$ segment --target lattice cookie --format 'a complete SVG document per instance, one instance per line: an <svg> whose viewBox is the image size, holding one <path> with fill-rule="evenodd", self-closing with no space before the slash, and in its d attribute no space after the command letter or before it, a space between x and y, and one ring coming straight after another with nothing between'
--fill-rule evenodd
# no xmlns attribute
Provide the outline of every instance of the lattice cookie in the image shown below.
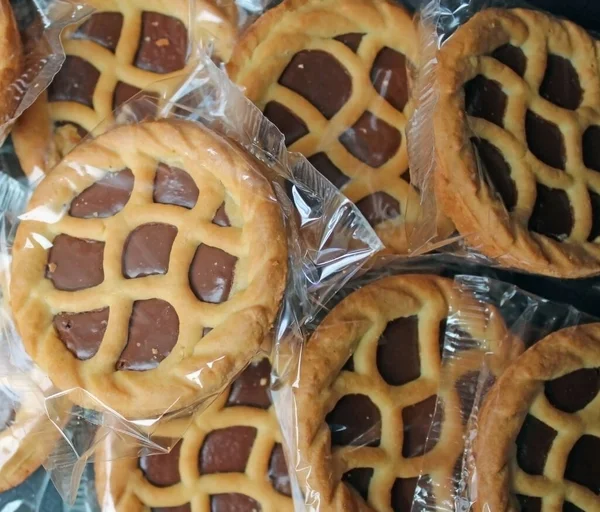
<svg viewBox="0 0 600 512"><path fill-rule="evenodd" d="M436 194L443 209L471 245L490 257L499 258L502 263L534 272L563 277L577 277L600 273L600 44L578 26L537 11L490 9L476 15L452 36L439 53L439 98L435 119L436 148L440 165L436 177Z"/></svg>
<svg viewBox="0 0 600 512"><path fill-rule="evenodd" d="M168 438L181 438L168 454L111 460L118 448L109 441L102 442L96 456L96 485L102 509L118 512L135 512L164 510L182 512L293 512L291 489L282 447L281 434L268 392L270 365L266 358L250 365L224 394L219 397L206 411L196 414L188 429L189 419L179 419L160 426L156 435Z"/></svg>
<svg viewBox="0 0 600 512"><path fill-rule="evenodd" d="M17 96L18 92L13 88L13 84L21 72L23 64L22 46L20 37L9 0L0 0L0 87L3 92L0 98L0 124L6 122L12 116L15 105L18 100Z"/></svg>
<svg viewBox="0 0 600 512"><path fill-rule="evenodd" d="M571 511L597 512L600 508L600 351L600 324L591 324L561 330L548 336L521 355L497 381L487 396L482 409L474 449L477 478L473 481L476 486L476 510Z"/></svg>
<svg viewBox="0 0 600 512"><path fill-rule="evenodd" d="M81 24L65 30L62 38L67 60L46 93L21 117L13 133L15 148L24 172L30 175L51 169L88 133L99 134L113 119L113 111L143 89L149 97L148 111L140 114L151 114L154 109L153 104L169 94L177 82L168 79L191 71L195 61L191 57L190 16L195 16L192 32L194 42L212 40L215 45L215 57L221 60L229 59L235 36L235 24L229 19L233 14L230 5L227 13L221 11L212 0L194 0L193 11L188 0L89 0L96 12Z"/></svg>
<svg viewBox="0 0 600 512"><path fill-rule="evenodd" d="M126 416L147 415L183 407L225 385L229 376L251 359L269 331L276 315L286 280L287 249L281 211L261 165L242 150L196 123L178 121L159 121L119 127L77 147L37 188L19 227L13 249L11 307L27 351L61 390L81 387ZM98 408L98 404L80 394L72 398L85 406Z"/></svg>
<svg viewBox="0 0 600 512"><path fill-rule="evenodd" d="M441 353L449 308L473 312L468 334L477 340L488 341L498 350L508 336L502 319L493 309L484 317L480 305L454 291L452 281L430 275L403 275L381 279L351 294L332 310L309 340L303 352L298 385L294 389L298 419L298 462L294 461L307 504L314 510L327 511L354 510L403 511L410 510L419 474L428 475L435 502L452 501L452 482L456 465L462 453L465 419L458 392L482 363L484 351L465 352L460 365L448 364L441 367ZM437 396L443 402L439 440L434 446L426 445L426 438L433 419Z"/></svg>
<svg viewBox="0 0 600 512"><path fill-rule="evenodd" d="M47 416L44 400L43 389L52 387L50 381L38 371L34 371L28 374L16 375L0 378L0 493L20 484L44 462L53 450L60 435L60 431Z"/></svg>
<svg viewBox="0 0 600 512"><path fill-rule="evenodd" d="M420 214L418 193L410 184L405 126L413 108L409 94L407 68L417 62L418 39L410 14L401 7L385 0L285 0L282 4L263 15L244 35L234 50L228 69L233 80L245 88L246 94L283 133L291 150L303 153L315 167L357 205L389 248L398 252L407 251L407 236Z"/></svg>

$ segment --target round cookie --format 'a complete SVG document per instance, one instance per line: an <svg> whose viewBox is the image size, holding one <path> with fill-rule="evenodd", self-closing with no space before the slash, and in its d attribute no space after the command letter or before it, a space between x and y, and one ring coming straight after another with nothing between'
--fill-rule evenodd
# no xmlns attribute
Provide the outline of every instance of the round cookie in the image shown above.
<svg viewBox="0 0 600 512"><path fill-rule="evenodd" d="M42 464L52 452L61 432L47 416L42 388L51 386L50 381L38 372L34 371L27 375L0 378L0 492L6 491L20 484Z"/></svg>
<svg viewBox="0 0 600 512"><path fill-rule="evenodd" d="M444 214L448 215L472 247L508 266L557 277L574 278L600 274L600 43L579 26L537 11L522 9L487 9L477 14L455 32L439 52L438 86L439 94L434 121L438 169L435 174L436 197Z"/></svg>
<svg viewBox="0 0 600 512"><path fill-rule="evenodd" d="M502 343L511 339L502 319L495 309L487 308L484 315L479 303L455 290L451 280L429 275L400 275L380 279L354 292L332 309L308 341L303 351L298 380L299 384L294 386L294 413L297 417L297 460L293 461L308 507L324 511L352 511L401 512L410 510L419 476L424 475L429 482L428 498L442 508L453 502L453 478L462 458L466 421L460 397L461 389L473 384L488 349L499 357L494 363L503 364ZM458 311L469 311L469 322L460 323L466 335L490 344L482 350L466 351L442 366L441 355L448 314ZM428 432L434 421L441 434L434 444L426 444Z"/></svg>
<svg viewBox="0 0 600 512"><path fill-rule="evenodd" d="M600 510L600 468L598 461L600 454L600 324L590 324L560 330L548 336L523 353L501 376L487 395L480 414L474 448L474 462L478 477L473 482L476 488L475 510L537 511L577 511L590 512Z"/></svg>
<svg viewBox="0 0 600 512"><path fill-rule="evenodd" d="M211 1L195 0L192 10L187 0L90 0L89 4L96 9L94 13L81 24L67 28L62 36L66 57L65 63L48 89L20 118L13 132L15 150L25 173L34 179L55 166L88 133L98 134L114 121L113 111L143 89L148 94L148 104L139 112L140 117L154 113L157 102L172 93L177 81L167 79L191 72L195 66L191 44L211 40L215 46L215 58L225 61L229 58L235 39L234 11L223 12ZM193 30L189 28L191 12L195 16Z"/></svg>
<svg viewBox="0 0 600 512"><path fill-rule="evenodd" d="M251 364L236 380L207 410L197 413L189 426L189 419L178 419L159 426L156 435L165 438L182 438L171 450L169 454L115 459L115 448L108 439L101 444L97 453L95 466L97 494L102 507L117 512L143 512L162 510L182 512L292 512L291 487L282 447L282 437L268 391L270 372L269 360L265 358Z"/></svg>
<svg viewBox="0 0 600 512"><path fill-rule="evenodd" d="M421 213L419 193L410 184L406 131L407 121L413 110L409 89L409 69L418 63L418 36L410 14L402 7L386 0L286 0L257 20L244 34L236 46L227 68L233 81L244 88L246 94L283 133L289 149L304 154L312 164L358 206L386 246L394 252L405 253L408 249L408 238ZM440 231L448 231L448 222L440 219Z"/></svg>
<svg viewBox="0 0 600 512"><path fill-rule="evenodd" d="M80 387L90 393L77 394L85 407L109 406L127 417L143 417L186 407L203 396L207 397L228 383L227 379L253 357L271 328L280 305L287 274L287 241L280 208L259 161L197 123L181 121L157 121L119 127L82 144L67 156L36 189L16 234L11 273L11 309L26 350L62 391Z"/></svg>
<svg viewBox="0 0 600 512"><path fill-rule="evenodd" d="M16 104L18 100L18 92L14 90L12 85L19 76L21 72L23 64L22 45L21 40L11 6L9 0L0 0L0 88L3 92L0 101L0 124L7 122L12 116Z"/></svg>

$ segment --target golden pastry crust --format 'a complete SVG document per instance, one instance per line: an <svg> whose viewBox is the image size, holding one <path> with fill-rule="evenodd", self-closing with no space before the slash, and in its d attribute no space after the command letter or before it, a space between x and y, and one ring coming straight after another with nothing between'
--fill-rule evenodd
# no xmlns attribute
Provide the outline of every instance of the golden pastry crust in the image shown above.
<svg viewBox="0 0 600 512"><path fill-rule="evenodd" d="M190 423L190 418L177 419L159 426L155 434L164 438L182 438L178 465L181 482L168 487L156 487L146 479L136 456L123 458L119 446L109 437L102 441L97 450L95 460L96 489L101 508L118 512L148 512L153 506L176 506L190 503L191 512L211 512L210 495L233 493L240 493L256 501L263 512L293 512L293 504L291 498L275 490L269 480L269 467L271 455L275 447L282 442L282 436L273 406L265 409L244 405L228 406L227 402L230 392L229 388L206 410L196 414ZM254 428L257 432L244 473L224 473L200 474L198 466L203 443L211 433L217 430L240 426ZM268 381L261 385L268 386Z"/></svg>
<svg viewBox="0 0 600 512"><path fill-rule="evenodd" d="M572 413L560 410L551 404L544 391L545 383L582 369L600 369L600 324L590 324L563 329L548 336L523 353L499 378L485 399L478 423L478 431L474 447L474 459L477 477L474 481L476 488L475 510L514 511L520 510L513 493L542 498L542 510L564 510L563 505L567 500L583 511L594 511L600 509L600 497L584 487L569 481L563 476L569 454L577 441L584 433L600 437L600 393L582 409ZM519 467L516 458L515 442L528 413L558 432L544 464L543 475L530 475ZM577 394L578 389L572 389L570 393Z"/></svg>
<svg viewBox="0 0 600 512"><path fill-rule="evenodd" d="M600 122L600 44L575 24L535 11L523 9L488 9L477 14L451 37L439 53L438 87L439 95L434 121L438 168L435 177L436 196L443 212L449 216L472 247L506 265L538 273L560 277L576 278L600 273L600 239L588 240L593 230L593 206L589 191L600 194L600 173L587 167L583 160L583 138L587 128ZM528 226L538 199L539 184L566 193L572 210L573 224L570 235L562 241L533 231ZM577 109L569 110L549 101L538 92L545 78L549 54L568 59L576 71L582 90L582 99ZM516 205L509 211L483 176L471 140L474 136L487 141L498 150L510 168L510 177L516 188ZM495 122L466 114L464 85L479 74L499 84L508 99L501 127ZM550 166L535 156L528 143L525 124L528 110L559 127L566 154L565 172ZM490 54L507 44L519 48L527 59L523 77ZM558 142L548 140L546 149Z"/></svg>
<svg viewBox="0 0 600 512"><path fill-rule="evenodd" d="M61 390L82 387L106 405L129 417L147 416L186 406L199 399L197 379L201 380L203 396L208 396L227 383L228 376L237 371L254 355L272 326L284 289L287 270L287 246L281 211L259 163L230 143L198 124L181 121L157 121L119 127L79 146L37 188L17 232L13 252L11 291L11 308L27 351ZM179 322L179 337L169 356L154 369L146 371L116 371L115 364L125 346L133 300L154 298L166 300L176 311ZM100 285L72 292L58 290L45 275L49 248L56 236L64 233L80 238L104 241L106 245L103 258L104 278ZM134 228L152 222L167 223L177 228L167 273L127 280L122 273L121 262L124 243ZM220 249L238 258L230 298L219 305L198 300L189 286L188 274L195 249L201 243ZM75 218L68 214L68 206L76 196L108 173L115 173L125 168L131 169L135 180L131 196L123 209L110 218ZM98 351L90 360L78 360L59 338L53 324L53 316L63 311L74 313L97 310L110 306L106 333ZM190 209L152 202L153 184L158 162L186 170L201 192L195 206ZM231 219L231 227L220 227L210 220L222 203ZM81 392L81 405L98 408L100 404ZM202 338L202 331L207 327L214 329ZM80 172L81 166L94 172Z"/></svg>
<svg viewBox="0 0 600 512"><path fill-rule="evenodd" d="M0 124L7 122L13 115L16 104L19 100L17 90L13 88L13 84L21 73L23 64L22 45L20 36L9 0L0 0L0 90L3 91L0 100Z"/></svg>
<svg viewBox="0 0 600 512"><path fill-rule="evenodd" d="M290 150L299 152L310 158L323 153L340 172L343 193L355 203L386 193L390 198L378 213L381 218L375 222L376 232L388 248L402 254L408 250L408 237L421 212L419 194L409 183L409 167L405 127L414 107L408 95L406 105L394 105L379 94L373 83L374 79L390 80L389 91L397 87L388 70L377 78L371 76L374 63L386 48L405 56L408 68L418 65L418 36L410 14L399 5L383 0L286 0L281 4L264 14L246 31L236 46L227 68L233 81L243 87L247 96L262 110L271 102L275 101L290 111L306 125L306 134L291 143ZM313 104L304 97L279 83L280 77L295 55L304 50L321 50L333 56L345 69L352 82L352 92L345 104L329 119ZM390 156L375 167L351 153L340 140L348 129L356 125L366 114L371 114L398 131L401 141ZM334 38L345 35L360 37L356 50ZM399 206L390 206L394 200ZM447 227L448 221L441 221Z"/></svg>
<svg viewBox="0 0 600 512"><path fill-rule="evenodd" d="M49 102L47 94L42 95L18 120L13 133L15 149L24 172L30 177L37 170L37 175L50 169L81 141L81 136L74 125L55 126L55 123L74 123L93 135L98 135L113 123L113 100L118 83L122 82L162 99L168 97L178 85L177 80L168 80L190 73L196 65L192 48L186 65L183 69L164 74L135 67L135 60L144 12L158 13L178 19L189 31L190 15L195 16L193 35L194 45L200 41L213 41L216 58L226 62L231 54L236 35L235 24L229 19L235 14L230 8L226 14L211 1L196 0L192 10L187 0L175 0L167 2L160 0L89 0L89 4L95 9L94 13L116 12L123 14L123 26L118 45L114 53L97 42L71 37L81 25L68 27L61 36L66 55L84 59L100 71L100 78L94 92L93 108L74 101L61 101Z"/></svg>
<svg viewBox="0 0 600 512"><path fill-rule="evenodd" d="M463 353L457 361L441 366L440 343L444 338L440 331L450 311L473 311L468 328L462 325L474 339L488 341L490 351L510 346L510 336L498 311L488 307L484 315L481 305L453 290L452 280L429 275L400 275L381 279L351 294L331 311L309 340L303 350L298 386L294 387L295 409L298 415L298 461L291 461L299 468L297 474L307 502L323 511L358 510L383 512L391 510L392 489L397 478L416 479L421 473L428 474L433 483L432 490L436 503L452 502L452 486L454 466L463 450L464 428L457 384L460 378L480 368L486 350L474 350ZM405 317L417 317L420 376L399 385L390 385L381 375L377 360L378 341L390 321ZM377 447L354 445L332 447L332 436L325 419L343 397L352 394L365 394L378 407L381 417L381 439ZM404 409L437 396L443 398L444 408L440 439L430 450L415 456L404 457L403 416ZM342 475L353 468L374 468L366 501L342 481ZM346 362L353 357L353 370L349 371Z"/></svg>

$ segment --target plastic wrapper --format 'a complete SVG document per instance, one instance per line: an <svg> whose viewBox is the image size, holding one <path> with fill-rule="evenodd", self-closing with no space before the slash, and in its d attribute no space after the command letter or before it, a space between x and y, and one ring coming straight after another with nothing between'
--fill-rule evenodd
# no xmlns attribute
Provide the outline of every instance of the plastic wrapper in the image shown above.
<svg viewBox="0 0 600 512"><path fill-rule="evenodd" d="M600 344L597 319L570 306L531 295L512 285L485 277L456 276L455 288L476 298L472 308L455 310L448 320L443 356L444 364L471 367L468 381L458 389L463 420L468 432L461 459L449 484L454 491L447 501L435 502L427 477L421 477L412 510L473 510L477 511L551 509L595 510L599 506L598 483L588 471L596 465L595 458L598 453ZM509 332L506 364L500 367L492 365L496 353L487 340L479 340L467 335L465 329L475 317L489 312L491 308L499 312ZM453 413L445 403L442 409L439 402L427 443L433 447L443 439L445 423L442 418ZM485 350L487 355L476 368L463 356L473 350ZM444 386L451 385L453 381L446 379Z"/></svg>
<svg viewBox="0 0 600 512"><path fill-rule="evenodd" d="M54 166L88 133L97 135L113 122L112 112L143 89L157 101L172 94L177 84L171 77L188 75L198 63L197 47L204 46L211 49L214 59L220 63L228 60L237 35L238 13L234 3L211 0L162 2L155 0L147 2L139 0L128 2L91 0L85 4L94 9L93 15L69 27L61 35L63 65L47 90L21 117L13 132L14 145L22 170L32 183L36 183ZM56 45L60 46L57 33Z"/></svg>
<svg viewBox="0 0 600 512"><path fill-rule="evenodd" d="M383 0L356 1L352 0L286 0L264 13L240 37L227 68L230 77L282 132L291 151L301 152L328 179L358 206L391 253L407 254L409 236L421 215L419 191L410 184L408 146L405 128L414 108L411 96L411 75L419 66L419 35L412 14L406 3ZM440 218L439 228L444 231L451 228L446 219Z"/></svg>
<svg viewBox="0 0 600 512"><path fill-rule="evenodd" d="M281 135L207 57L202 63L152 119L147 107L157 105L147 94L127 103L117 112L115 126L96 138L83 140L36 188L16 231L6 215L3 261L11 263L5 269L6 315L15 320L18 331L11 327L5 341L9 348L23 346L59 390L45 395L44 404L50 417L62 427L62 438L45 464L62 496L72 502L81 474L100 441L114 434L141 446L144 454L166 452L178 441L157 435L164 420L191 421L190 414L207 406L258 355L270 350L271 342L293 326L308 321L381 245L360 213L299 155L287 153Z"/></svg>
<svg viewBox="0 0 600 512"><path fill-rule="evenodd" d="M82 19L92 10L82 3L53 0L36 1L30 0L19 0L14 2L3 1L0 10L0 29L2 37L2 64L0 68L0 80L4 93L4 98L0 105L0 143L4 142L16 119L29 107L48 85L63 63L65 56L59 40L60 34L65 27Z"/></svg>
<svg viewBox="0 0 600 512"><path fill-rule="evenodd" d="M422 191L423 215L413 233L411 248L417 252L427 245L444 245L460 240L448 249L476 257L482 255L492 264L566 279L599 274L600 249L597 242L598 208L597 115L582 116L582 112L597 111L597 101L592 93L600 76L597 64L597 36L572 22L518 1L459 1L433 0L424 3L421 12L421 43L422 61L414 89L416 106L409 130L412 182ZM574 2L556 9L559 14L573 14L577 20L589 9L591 22L597 7ZM458 231L449 237L435 226L440 214L449 216ZM539 7L552 7L552 2L536 2Z"/></svg>

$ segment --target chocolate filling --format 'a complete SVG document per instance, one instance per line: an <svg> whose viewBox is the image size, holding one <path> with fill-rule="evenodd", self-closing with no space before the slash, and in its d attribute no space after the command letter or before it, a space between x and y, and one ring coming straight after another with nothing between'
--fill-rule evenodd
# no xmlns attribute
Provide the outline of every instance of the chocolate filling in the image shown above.
<svg viewBox="0 0 600 512"><path fill-rule="evenodd" d="M529 110L527 110L525 124L527 143L530 150L539 160L550 166L561 170L565 170L566 152L563 137L558 127L554 124L546 120Z"/></svg>
<svg viewBox="0 0 600 512"><path fill-rule="evenodd" d="M588 241L593 242L600 234L600 195L597 194L591 191L588 191L589 193L592 211L592 226L589 237L588 236Z"/></svg>
<svg viewBox="0 0 600 512"><path fill-rule="evenodd" d="M567 501L565 501L562 508L562 512L586 512L582 509L581 509L572 503Z"/></svg>
<svg viewBox="0 0 600 512"><path fill-rule="evenodd" d="M406 407L402 410L403 426L404 435L402 451L403 458L411 458L420 456L430 451L436 445L432 442L430 446L426 446L427 436L433 421L437 398L437 396L433 395L425 400L414 405ZM438 419L440 425L443 419Z"/></svg>
<svg viewBox="0 0 600 512"><path fill-rule="evenodd" d="M540 95L549 101L560 107L571 110L577 109L582 101L583 93L577 72L570 61L562 57L551 54L548 57L544 79L540 87Z"/></svg>
<svg viewBox="0 0 600 512"><path fill-rule="evenodd" d="M191 507L192 506L188 503L183 505L171 507L154 507L150 508L151 512L192 512Z"/></svg>
<svg viewBox="0 0 600 512"><path fill-rule="evenodd" d="M533 211L529 223L529 229L540 234L559 240L570 235L573 225L573 213L568 196L565 191L558 189L553 189L537 183L537 196Z"/></svg>
<svg viewBox="0 0 600 512"><path fill-rule="evenodd" d="M53 320L53 324L60 340L64 343L68 350L72 353L80 360L86 360L92 358L97 352L103 339L106 330L109 317L109 307L101 309L79 313L61 313L55 316Z"/></svg>
<svg viewBox="0 0 600 512"><path fill-rule="evenodd" d="M182 441L179 441L167 454L144 456L140 457L139 461L139 465L144 474L145 478L152 484L158 487L165 487L174 485L180 482L179 462Z"/></svg>
<svg viewBox="0 0 600 512"><path fill-rule="evenodd" d="M456 383L456 387L459 397L461 409L461 417L464 425L466 425L470 415L476 394L479 376L479 371L473 371L465 374L458 379Z"/></svg>
<svg viewBox="0 0 600 512"><path fill-rule="evenodd" d="M270 406L271 402L268 390L270 378L271 366L267 358L263 358L260 362L253 362L239 375L232 385L227 402L227 406L245 406L254 407L267 410Z"/></svg>
<svg viewBox="0 0 600 512"><path fill-rule="evenodd" d="M467 113L471 116L484 119L498 126L502 127L507 104L507 97L500 84L481 75L477 76L465 84L465 103Z"/></svg>
<svg viewBox="0 0 600 512"><path fill-rule="evenodd" d="M518 194L516 186L511 177L511 169L501 152L487 140L478 138L472 138L471 140L475 147L480 160L482 170L488 182L491 186L492 191L498 194L508 212L512 212L517 204Z"/></svg>
<svg viewBox="0 0 600 512"><path fill-rule="evenodd" d="M142 17L142 26L140 42L135 61L135 67L160 74L170 73L183 69L186 64L188 41L188 34L185 25L179 20L173 17L154 12L143 12Z"/></svg>
<svg viewBox="0 0 600 512"><path fill-rule="evenodd" d="M134 177L132 171L127 168L117 172L108 172L103 178L92 185L79 194L72 202L69 213L71 216L79 218L104 218L112 216L121 211L128 201L132 193L134 182Z"/></svg>
<svg viewBox="0 0 600 512"><path fill-rule="evenodd" d="M134 302L132 314L130 319L127 343L116 365L117 370L133 370L140 371L149 370L157 367L161 361L167 357L177 342L179 331L179 319L175 310L168 302L158 299L151 299Z"/></svg>
<svg viewBox="0 0 600 512"><path fill-rule="evenodd" d="M350 357L346 362L342 368L343 371L347 371L351 372L355 371L355 368L353 356L350 356Z"/></svg>
<svg viewBox="0 0 600 512"><path fill-rule="evenodd" d="M127 278L135 278L158 274L164 274L168 273L171 249L178 231L175 226L157 223L148 223L140 226L130 233L124 245L122 261L122 273Z"/></svg>
<svg viewBox="0 0 600 512"><path fill-rule="evenodd" d="M398 386L417 379L421 373L421 368L419 344L418 316L398 318L388 323L378 342L377 351L377 368L382 378L390 385Z"/></svg>
<svg viewBox="0 0 600 512"><path fill-rule="evenodd" d="M342 145L355 157L359 160L374 168L380 167L396 154L400 146L402 140L402 136L399 130L367 111L362 114L355 124L340 135L339 140Z"/></svg>
<svg viewBox="0 0 600 512"><path fill-rule="evenodd" d="M6 430L11 427L15 420L16 416L16 409L15 405L9 397L4 394L5 393L0 392L1 401L0 402L0 433Z"/></svg>
<svg viewBox="0 0 600 512"><path fill-rule="evenodd" d="M517 461L522 470L529 474L536 475L542 475L546 461L547 455L557 434L555 430L533 416L528 414L526 417L516 440L517 450Z"/></svg>
<svg viewBox="0 0 600 512"><path fill-rule="evenodd" d="M381 416L377 407L368 396L359 394L344 395L337 403L334 408L326 417L326 421L331 431L331 443L335 446L344 446L348 445L361 446L379 446L381 434Z"/></svg>
<svg viewBox="0 0 600 512"><path fill-rule="evenodd" d="M144 103L136 101L133 112L138 120L153 116L156 112L156 107L159 99L157 94L145 90L144 93L140 98L145 97L145 102ZM143 90L124 82L118 82L115 88L113 99L113 109L116 109L128 101Z"/></svg>
<svg viewBox="0 0 600 512"><path fill-rule="evenodd" d="M115 53L119 41L123 23L123 14L116 12L103 12L94 14L74 32L71 38L78 40L90 40Z"/></svg>
<svg viewBox="0 0 600 512"><path fill-rule="evenodd" d="M330 119L340 110L350 97L352 92L352 79L347 71L336 58L326 52L319 50L304 50L296 53L278 80L281 85L290 89L302 96L318 109L326 119Z"/></svg>
<svg viewBox="0 0 600 512"><path fill-rule="evenodd" d="M569 455L564 476L568 480L578 484L587 488L596 495L600 495L600 465L598 462L600 458L600 438L590 435L583 435L575 444Z"/></svg>
<svg viewBox="0 0 600 512"><path fill-rule="evenodd" d="M541 512L541 508L542 502L541 498L537 497L533 497L522 495L517 494L516 497L519 504L521 512Z"/></svg>
<svg viewBox="0 0 600 512"><path fill-rule="evenodd" d="M163 163L159 163L157 167L154 184L153 200L157 203L175 205L190 209L196 205L199 194L199 190L191 176L185 171L179 168L169 166Z"/></svg>
<svg viewBox="0 0 600 512"><path fill-rule="evenodd" d="M281 444L277 443L272 451L269 464L269 479L274 489L280 493L291 497L291 484L287 468L284 452Z"/></svg>
<svg viewBox="0 0 600 512"><path fill-rule="evenodd" d="M346 33L348 34L343 34L336 37L334 39L342 43L352 50L355 54L357 52L363 37L365 35L361 33Z"/></svg>
<svg viewBox="0 0 600 512"><path fill-rule="evenodd" d="M79 57L67 55L64 64L53 80L48 88L48 98L49 102L65 101L73 101L84 105L93 108L93 97L96 86L100 76L100 71L87 61Z"/></svg>
<svg viewBox="0 0 600 512"><path fill-rule="evenodd" d="M391 502L393 511L410 511L413 503L414 496L418 481L418 477L412 478L400 478L396 479L393 485L391 493Z"/></svg>
<svg viewBox="0 0 600 512"><path fill-rule="evenodd" d="M349 484L366 502L368 499L368 494L370 482L374 472L373 468L354 468L343 475L341 480Z"/></svg>
<svg viewBox="0 0 600 512"><path fill-rule="evenodd" d="M376 91L392 105L397 111L402 111L409 99L406 59L404 55L390 48L384 47L377 55L370 73L371 81Z"/></svg>
<svg viewBox="0 0 600 512"><path fill-rule="evenodd" d="M589 168L600 172L600 126L592 125L584 132L582 144L583 144L583 156L584 164Z"/></svg>
<svg viewBox="0 0 600 512"><path fill-rule="evenodd" d="M212 220L212 223L222 227L227 227L231 226L230 221L225 208L225 203L222 203L216 212Z"/></svg>
<svg viewBox="0 0 600 512"><path fill-rule="evenodd" d="M362 212L368 222L373 226L400 216L400 202L385 192L377 192L368 196L367 196L356 203L357 208Z"/></svg>
<svg viewBox="0 0 600 512"><path fill-rule="evenodd" d="M283 134L285 138L285 143L288 147L308 133L308 128L302 119L295 114L285 106L275 101L267 103L264 110L264 114Z"/></svg>
<svg viewBox="0 0 600 512"><path fill-rule="evenodd" d="M237 493L229 493L225 494L218 494L211 496L211 512L260 512L262 509L259 503L253 499L245 495Z"/></svg>
<svg viewBox="0 0 600 512"><path fill-rule="evenodd" d="M206 437L200 453L199 468L201 474L244 472L257 434L257 429L252 427L240 426L234 426L226 428L212 431Z"/></svg>
<svg viewBox="0 0 600 512"><path fill-rule="evenodd" d="M545 394L550 403L555 407L564 412L573 413L585 408L596 396L600 391L600 368L594 369L583 369L576 371L554 380L545 383Z"/></svg>
<svg viewBox="0 0 600 512"><path fill-rule="evenodd" d="M52 281L56 290L75 291L96 286L103 282L104 278L103 266L104 242L77 238L64 234L60 234L54 239L48 255L48 262L45 276Z"/></svg>
<svg viewBox="0 0 600 512"><path fill-rule="evenodd" d="M203 302L216 303L220 303L227 300L233 283L237 258L227 253L222 250L205 244L201 244L196 251L189 272L189 280L191 288L196 297Z"/></svg>
<svg viewBox="0 0 600 512"><path fill-rule="evenodd" d="M351 179L343 173L329 158L326 153L320 152L308 158L308 161L324 176L336 187L340 189Z"/></svg>
<svg viewBox="0 0 600 512"><path fill-rule="evenodd" d="M492 54L492 57L501 62L510 68L521 77L523 77L525 73L527 63L527 59L521 48L508 44L506 44L496 49Z"/></svg>

